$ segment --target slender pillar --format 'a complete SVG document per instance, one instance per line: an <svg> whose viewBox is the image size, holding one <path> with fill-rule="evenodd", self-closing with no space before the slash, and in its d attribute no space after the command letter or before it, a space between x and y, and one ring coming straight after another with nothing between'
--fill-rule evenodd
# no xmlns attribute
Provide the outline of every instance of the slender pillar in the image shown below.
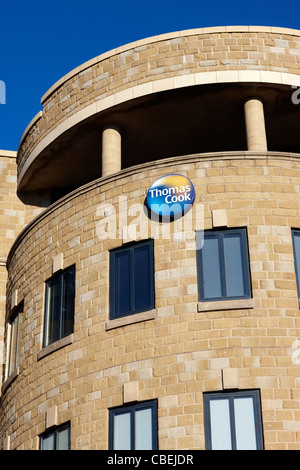
<svg viewBox="0 0 300 470"><path fill-rule="evenodd" d="M114 125L108 126L103 130L102 139L102 176L106 176L112 174L121 170L121 136L120 131L118 127Z"/></svg>
<svg viewBox="0 0 300 470"><path fill-rule="evenodd" d="M246 127L247 135L248 151L267 151L267 142L265 124L263 104L259 99L249 99L245 104L245 111Z"/></svg>

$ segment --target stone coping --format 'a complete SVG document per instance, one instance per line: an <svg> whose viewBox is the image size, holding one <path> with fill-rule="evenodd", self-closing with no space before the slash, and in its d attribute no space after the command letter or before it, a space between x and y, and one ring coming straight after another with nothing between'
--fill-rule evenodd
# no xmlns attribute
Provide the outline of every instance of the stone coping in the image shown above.
<svg viewBox="0 0 300 470"><path fill-rule="evenodd" d="M11 158L15 158L16 160L17 156L17 152L16 151L4 150L0 150L0 158L3 157Z"/></svg>
<svg viewBox="0 0 300 470"><path fill-rule="evenodd" d="M78 73L88 68L96 63L115 55L137 47L140 47L144 45L161 41L179 38L187 36L217 33L247 32L245 33L254 32L260 32L291 35L296 36L300 36L300 30L279 27L257 26L233 26L222 26L199 28L180 31L167 33L135 41L111 50L100 55L86 62L69 72L55 83L41 98L41 104L58 88L65 82Z"/></svg>
<svg viewBox="0 0 300 470"><path fill-rule="evenodd" d="M94 180L76 189L52 204L32 220L19 234L12 245L7 257L6 263L7 269L12 257L18 246L30 231L42 220L59 208L77 197L103 185L134 175L140 171L157 169L155 167L167 168L179 164L184 164L209 160L214 161L221 158L224 160L244 160L248 159L253 160L266 160L270 159L285 160L291 160L300 161L300 154L296 153L268 151L264 152L246 151L230 151L226 152L214 152L180 156L167 158L152 162L148 162L123 169L120 172Z"/></svg>

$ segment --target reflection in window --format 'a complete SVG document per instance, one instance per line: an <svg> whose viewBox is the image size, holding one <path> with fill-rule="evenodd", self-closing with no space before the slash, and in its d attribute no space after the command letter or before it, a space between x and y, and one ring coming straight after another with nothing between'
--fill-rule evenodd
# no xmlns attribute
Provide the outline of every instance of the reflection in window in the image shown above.
<svg viewBox="0 0 300 470"><path fill-rule="evenodd" d="M10 327L10 343L9 350L8 371L8 375L11 375L14 370L18 367L20 359L20 353L22 332L23 316L23 301L18 307L16 312L9 321Z"/></svg>
<svg viewBox="0 0 300 470"><path fill-rule="evenodd" d="M45 320L44 337L44 347L58 340L67 336L73 332L74 320L75 287L75 268L74 266L49 279L46 284Z"/></svg>
<svg viewBox="0 0 300 470"><path fill-rule="evenodd" d="M205 421L205 426L206 448L213 450L261 450L263 446L262 424L259 391L243 391L228 393L209 393L204 395Z"/></svg>
<svg viewBox="0 0 300 470"><path fill-rule="evenodd" d="M235 230L213 231L206 231L204 234L204 243L202 248L197 251L198 274L199 286L199 301L205 301L250 298L251 294L250 271L249 264L247 234L245 229L233 229Z"/></svg>

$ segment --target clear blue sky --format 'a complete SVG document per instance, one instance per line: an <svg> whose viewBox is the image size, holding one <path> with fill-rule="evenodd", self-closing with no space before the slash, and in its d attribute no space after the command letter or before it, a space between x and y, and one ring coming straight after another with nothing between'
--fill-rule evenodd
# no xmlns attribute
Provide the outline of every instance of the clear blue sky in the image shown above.
<svg viewBox="0 0 300 470"><path fill-rule="evenodd" d="M6 104L0 104L0 149L17 150L21 135L29 122L42 108L40 102L41 97L57 80L82 63L102 53L124 44L151 36L179 30L211 26L250 25L277 26L300 29L299 0L254 0L248 1L222 0L113 0L0 0L0 80L6 84Z"/></svg>

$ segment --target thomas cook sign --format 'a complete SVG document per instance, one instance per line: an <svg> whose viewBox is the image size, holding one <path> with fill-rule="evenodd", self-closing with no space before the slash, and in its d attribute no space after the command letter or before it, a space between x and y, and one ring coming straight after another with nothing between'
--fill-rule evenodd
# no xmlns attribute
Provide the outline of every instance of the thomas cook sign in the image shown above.
<svg viewBox="0 0 300 470"><path fill-rule="evenodd" d="M165 219L177 218L186 213L193 206L195 199L195 190L191 181L185 176L178 174L168 174L168 175L161 177L152 184L147 193L146 202L151 212Z"/></svg>

